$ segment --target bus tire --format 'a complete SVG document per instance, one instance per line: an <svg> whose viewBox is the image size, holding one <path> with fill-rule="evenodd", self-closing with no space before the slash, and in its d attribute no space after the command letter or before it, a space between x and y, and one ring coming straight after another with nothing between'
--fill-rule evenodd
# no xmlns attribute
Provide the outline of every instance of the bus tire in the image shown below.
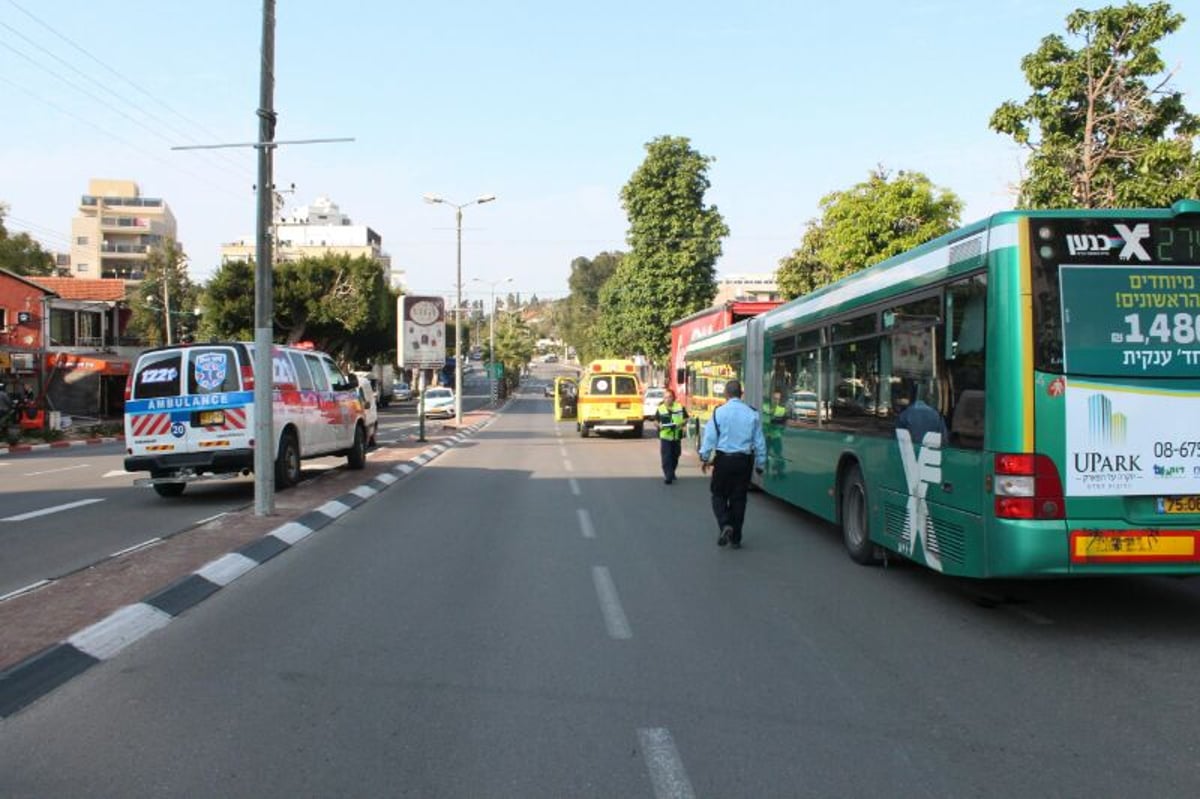
<svg viewBox="0 0 1200 799"><path fill-rule="evenodd" d="M580 423L579 428L580 438L587 438L589 434L589 430L586 424Z"/></svg>
<svg viewBox="0 0 1200 799"><path fill-rule="evenodd" d="M634 424L633 437L640 439L643 437L644 423L639 422Z"/></svg>
<svg viewBox="0 0 1200 799"><path fill-rule="evenodd" d="M186 487L186 483L180 482L178 483L154 483L153 487L155 491L160 497L173 498L182 495Z"/></svg>
<svg viewBox="0 0 1200 799"><path fill-rule="evenodd" d="M879 562L877 547L870 538L868 493L866 484L859 466L855 464L847 471L843 482L840 501L841 510L840 514L844 545L851 559L862 565L872 565Z"/></svg>
<svg viewBox="0 0 1200 799"><path fill-rule="evenodd" d="M301 474L299 445L294 432L290 430L284 432L281 438L275 465L275 479L276 487L280 489L290 488L299 482Z"/></svg>
<svg viewBox="0 0 1200 799"><path fill-rule="evenodd" d="M353 443L347 454L348 468L355 470L363 469L366 464L366 434L362 425L360 424L355 427L355 435Z"/></svg>

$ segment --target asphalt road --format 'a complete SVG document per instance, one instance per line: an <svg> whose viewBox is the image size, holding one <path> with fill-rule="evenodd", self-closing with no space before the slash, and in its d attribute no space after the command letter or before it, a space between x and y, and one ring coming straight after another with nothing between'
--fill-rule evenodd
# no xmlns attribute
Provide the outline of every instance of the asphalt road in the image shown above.
<svg viewBox="0 0 1200 799"><path fill-rule="evenodd" d="M254 503L253 477L191 484L180 498L159 498L150 488L132 485L143 473L128 473L123 469L124 451L121 444L115 443L0 456L0 597L47 580L53 580L145 542L178 533L215 516ZM378 441L383 445L417 430L416 403L400 403L380 411ZM488 404L487 380L474 372L467 377L463 402L465 412ZM303 462L306 478L330 469L344 468L345 458L331 456ZM303 482L292 491L304 492Z"/></svg>
<svg viewBox="0 0 1200 799"><path fill-rule="evenodd" d="M519 398L490 426L406 480L0 725L0 796L790 797L795 796L1192 796L1200 792L1194 725L1200 702L1193 671L1200 658L1200 594L1190 581L1159 579L984 583L953 580L899 562L886 569L854 566L831 527L762 495L752 496L743 551L717 548L704 479L686 458L678 484L662 485L653 439L577 438L572 424L553 424L549 399Z"/></svg>

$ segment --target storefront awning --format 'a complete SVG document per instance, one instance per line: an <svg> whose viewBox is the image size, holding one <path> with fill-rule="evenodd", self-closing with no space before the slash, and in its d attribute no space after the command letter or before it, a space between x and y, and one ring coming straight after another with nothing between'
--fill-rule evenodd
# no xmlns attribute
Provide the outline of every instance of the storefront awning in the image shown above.
<svg viewBox="0 0 1200 799"><path fill-rule="evenodd" d="M63 372L86 373L114 376L126 376L130 373L131 365L130 360L113 354L103 353L89 353L85 354L67 353L47 353L45 362L47 370L58 370Z"/></svg>

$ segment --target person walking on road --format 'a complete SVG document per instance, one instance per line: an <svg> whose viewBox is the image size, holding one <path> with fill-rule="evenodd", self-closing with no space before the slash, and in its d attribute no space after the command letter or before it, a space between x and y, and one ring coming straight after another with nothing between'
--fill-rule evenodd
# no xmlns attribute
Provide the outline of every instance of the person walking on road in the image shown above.
<svg viewBox="0 0 1200 799"><path fill-rule="evenodd" d="M704 430L699 456L702 462L702 472L706 474L711 467L713 473L710 485L713 511L720 531L718 546L731 545L735 550L741 547L743 524L752 469L762 474L766 464L766 446L760 414L742 401L742 386L737 379L725 382L726 402L715 410Z"/></svg>
<svg viewBox="0 0 1200 799"><path fill-rule="evenodd" d="M688 416L685 408L676 400L674 391L669 388L665 390L663 398L656 411L656 420L659 432L661 465L665 484L672 484L676 478L676 471L682 448L681 442L686 420Z"/></svg>

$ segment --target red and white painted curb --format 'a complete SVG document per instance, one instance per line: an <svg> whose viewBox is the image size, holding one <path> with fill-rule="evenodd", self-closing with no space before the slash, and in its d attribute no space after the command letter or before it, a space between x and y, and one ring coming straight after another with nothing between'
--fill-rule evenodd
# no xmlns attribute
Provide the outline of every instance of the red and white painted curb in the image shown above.
<svg viewBox="0 0 1200 799"><path fill-rule="evenodd" d="M86 439L63 440L46 443L32 444L19 444L0 447L0 456L8 454L18 454L42 450L64 448L75 446L96 445L114 443L124 443L124 437L99 437Z"/></svg>

